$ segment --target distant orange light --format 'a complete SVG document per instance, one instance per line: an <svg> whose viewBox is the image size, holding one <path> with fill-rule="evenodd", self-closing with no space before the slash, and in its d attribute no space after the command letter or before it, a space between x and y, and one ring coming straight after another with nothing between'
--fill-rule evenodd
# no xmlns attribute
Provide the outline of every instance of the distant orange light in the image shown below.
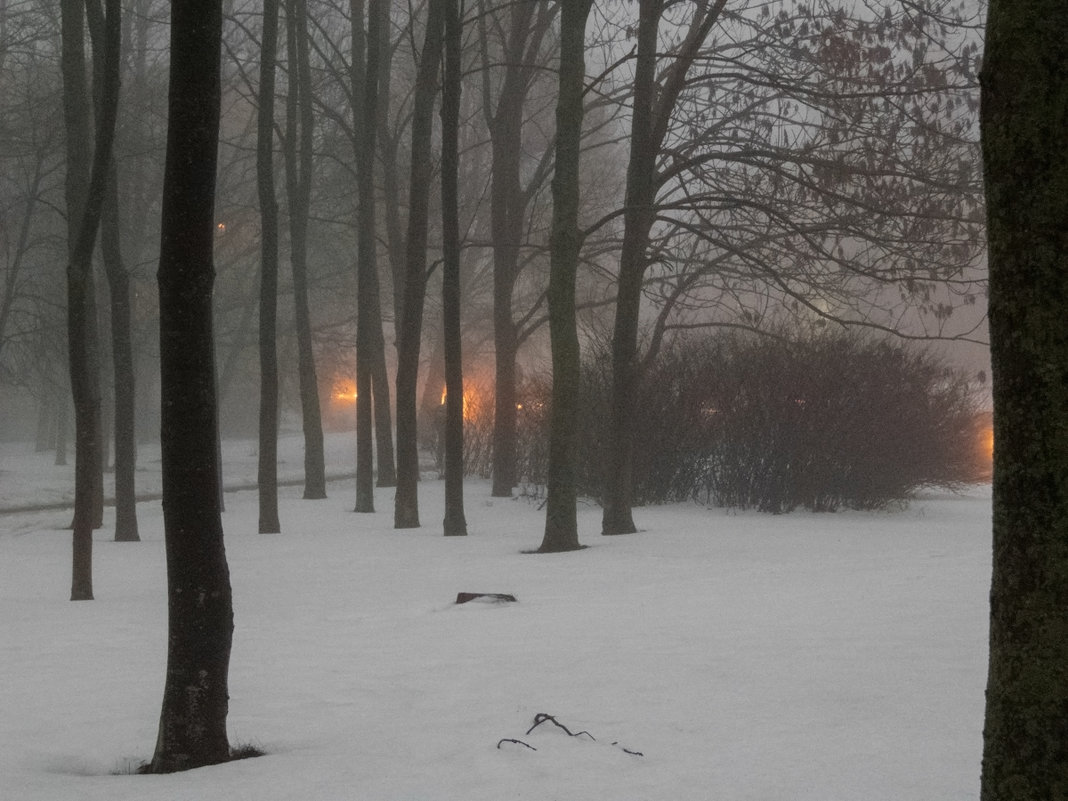
<svg viewBox="0 0 1068 801"><path fill-rule="evenodd" d="M477 412L478 406L477 402L478 398L472 390L466 390L463 395L462 415L464 420L472 420ZM447 390L443 388L440 404L444 406L447 400Z"/></svg>
<svg viewBox="0 0 1068 801"><path fill-rule="evenodd" d="M335 382L331 396L333 401L342 402L356 402L358 395L354 381L343 379Z"/></svg>
<svg viewBox="0 0 1068 801"><path fill-rule="evenodd" d="M217 231L220 233L224 233L226 230L226 224L221 222L217 224Z"/></svg>

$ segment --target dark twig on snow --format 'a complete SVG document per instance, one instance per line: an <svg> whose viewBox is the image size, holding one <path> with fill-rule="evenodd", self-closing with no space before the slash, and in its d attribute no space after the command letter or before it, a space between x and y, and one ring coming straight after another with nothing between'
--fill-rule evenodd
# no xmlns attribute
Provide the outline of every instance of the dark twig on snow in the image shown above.
<svg viewBox="0 0 1068 801"><path fill-rule="evenodd" d="M537 751L537 749L529 744L517 739L509 738L503 738L497 742L497 749L501 749L501 744L506 742L518 744L523 746L533 751Z"/></svg>
<svg viewBox="0 0 1068 801"><path fill-rule="evenodd" d="M546 713L540 713L535 716L533 724L526 733L528 735L536 728L544 722L549 721L572 737L576 737L584 735L595 741L596 739L587 731L572 732L566 726L562 724L553 716Z"/></svg>
<svg viewBox="0 0 1068 801"><path fill-rule="evenodd" d="M595 737L587 731L572 732L568 727L561 723L553 716L546 713L540 713L535 716L533 724L527 731L525 735L530 735L537 727L546 722L550 722L571 737L587 736L591 741L596 741ZM538 750L524 741L511 738L503 738L496 743L499 750L502 743L512 743L524 746L536 752ZM622 746L617 742L612 742L611 745L620 748L624 753L635 756L644 757L642 752L628 749Z"/></svg>

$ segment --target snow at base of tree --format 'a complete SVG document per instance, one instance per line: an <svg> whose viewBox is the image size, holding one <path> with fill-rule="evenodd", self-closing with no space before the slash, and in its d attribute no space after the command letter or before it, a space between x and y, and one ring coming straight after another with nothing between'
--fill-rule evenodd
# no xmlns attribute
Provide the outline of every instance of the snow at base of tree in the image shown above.
<svg viewBox="0 0 1068 801"><path fill-rule="evenodd" d="M96 601L70 603L70 511L0 514L0 798L22 801L165 801L218 798L264 801L509 801L513 799L724 801L921 801L978 798L990 565L990 487L959 495L930 495L894 512L767 515L710 510L691 504L637 509L638 535L600 538L600 509L589 503L579 510L581 552L525 556L541 540L545 514L528 500L491 498L488 481L465 485L468 538L442 537L443 483L425 479L419 487L422 529L392 529L392 490L376 490L377 514L353 514L354 487L350 479L330 483L328 500L302 501L300 486L282 488L280 502L282 534L258 535L255 491L228 494L224 522L235 604L229 725L231 744L259 746L268 755L170 776L114 775L150 758L155 743L166 656L165 568L160 501L138 504L142 543L111 543L112 507L94 541ZM0 508L64 496L64 470L27 446L1 444ZM236 484L256 465L253 444L227 443L225 474ZM454 605L457 592L511 592L519 603ZM349 434L328 444L328 470L344 470L355 451ZM301 469L300 438L283 440L281 477ZM573 737L547 723L526 734L540 712L595 738ZM149 491L159 470L148 455L137 474Z"/></svg>

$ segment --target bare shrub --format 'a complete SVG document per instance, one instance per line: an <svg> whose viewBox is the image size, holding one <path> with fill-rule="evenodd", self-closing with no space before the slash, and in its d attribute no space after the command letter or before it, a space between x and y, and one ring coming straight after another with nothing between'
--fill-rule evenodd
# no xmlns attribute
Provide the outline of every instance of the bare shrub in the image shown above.
<svg viewBox="0 0 1068 801"><path fill-rule="evenodd" d="M974 390L963 375L947 367L928 350L846 331L798 338L775 339L724 335L678 342L663 352L648 372L639 393L634 452L634 503L658 503L694 497L713 504L778 513L799 507L829 512L840 507L876 508L907 497L924 485L952 487L977 479L976 444L982 437ZM582 491L597 498L602 492L602 446L609 400L607 357L602 351L586 358L584 395Z"/></svg>

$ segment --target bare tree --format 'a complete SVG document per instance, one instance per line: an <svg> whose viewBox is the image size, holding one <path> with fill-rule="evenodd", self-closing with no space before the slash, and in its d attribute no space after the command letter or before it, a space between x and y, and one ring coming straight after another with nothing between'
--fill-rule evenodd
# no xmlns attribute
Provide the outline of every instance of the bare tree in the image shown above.
<svg viewBox="0 0 1068 801"><path fill-rule="evenodd" d="M100 413L100 396L93 347L95 339L92 269L92 257L106 192L118 104L120 27L118 0L109 1L106 8L103 75L105 83L100 92L101 112L97 121L96 139L90 166L88 155L88 102L84 55L84 9L80 0L65 0L61 5L63 32L64 107L68 138L68 209L72 233L68 271L68 356L75 415L76 449L72 600L92 600L92 533L95 509L102 494Z"/></svg>
<svg viewBox="0 0 1068 801"><path fill-rule="evenodd" d="M516 483L516 413L517 409L516 362L520 336L513 300L522 264L520 256L529 206L547 173L545 169L537 169L526 187L521 180L521 163L523 156L524 107L529 93L542 68L539 57L543 42L558 8L556 4L541 1L511 4L502 12L509 18L500 56L502 75L495 103L492 94L492 75L487 11L481 3L479 18L482 67L482 110L487 122L492 147L490 207L494 265L493 278L494 293L493 314L495 361L495 381L493 469L492 496L509 497Z"/></svg>
<svg viewBox="0 0 1068 801"><path fill-rule="evenodd" d="M555 166L552 182L553 218L551 239L549 305L553 377L545 535L538 552L558 552L578 549L575 461L576 425L579 399L580 355L575 306L575 286L582 237L578 227L580 146L582 130L585 71L584 51L586 23L591 6L591 0L574 0L564 4L561 13L561 40L557 110Z"/></svg>
<svg viewBox="0 0 1068 801"><path fill-rule="evenodd" d="M901 320L929 317L942 327L953 310L943 299L959 291L961 305L976 302L981 249L980 198L970 164L975 142L968 142L968 80L959 58L968 59L967 24L954 13L936 22L927 8L887 8L875 19L830 4L804 5L772 15L762 6L742 6L727 14L721 1L678 5L646 0L639 5L637 58L634 67L627 195L623 207L605 219L623 218L613 349L612 433L606 447L603 534L634 532L630 483L633 406L643 374L668 328L724 323L711 309L718 302L734 311L733 324L758 328L762 310L772 305L839 323L901 330ZM644 352L639 343L643 307L655 310ZM728 34L726 43L706 45L717 24Z"/></svg>
<svg viewBox="0 0 1068 801"><path fill-rule="evenodd" d="M257 135L257 185L260 208L261 262L259 308L259 345L260 391L258 480L259 514L258 530L260 534L280 532L277 483L278 395L277 320L278 286L278 206L275 194L274 167L274 137L275 77L277 53L279 0L265 0L263 8L263 30L260 53L260 72Z"/></svg>
<svg viewBox="0 0 1068 801"><path fill-rule="evenodd" d="M120 235L117 158L112 157L109 167L108 184L102 210L100 229L102 257L110 294L111 338L114 377L115 496L116 516L114 539L118 541L139 541L136 512L135 470L136 466L135 409L135 379L131 333L131 292L129 275L123 261ZM103 49L105 37L105 18L99 0L85 0L86 8L93 48L94 98L99 115L104 113L101 90L105 84Z"/></svg>
<svg viewBox="0 0 1068 801"><path fill-rule="evenodd" d="M443 0L428 0L426 30L416 78L411 139L411 171L403 309L398 325L398 361L396 385L397 425L397 489L395 499L394 524L396 528L419 527L418 496L419 465L417 421L417 387L427 273L428 186L430 181L432 164L431 142L433 109L443 37Z"/></svg>
<svg viewBox="0 0 1068 801"><path fill-rule="evenodd" d="M310 316L308 289L308 227L314 164L314 116L308 39L307 0L292 0L286 6L286 35L289 70L289 87L286 106L285 168L290 230L290 248L298 360L298 374L304 438L304 499L321 499L326 497L324 438Z"/></svg>
<svg viewBox="0 0 1068 801"><path fill-rule="evenodd" d="M460 270L459 186L459 126L461 91L462 12L459 0L445 0L444 19L444 51L441 116L442 120L442 156L441 179L443 230L443 308L446 393L445 448L445 512L443 524L445 537L467 535L463 501L463 406L464 390L461 343Z"/></svg>
<svg viewBox="0 0 1068 801"><path fill-rule="evenodd" d="M167 559L168 609L168 647L166 679L156 748L148 770L156 774L223 762L230 758L226 724L228 705L228 670L233 628L232 597L220 515L216 454L218 431L213 352L212 291L214 280L215 190L220 104L221 0L173 0L171 7L171 69L159 273L162 411L161 416L164 521Z"/></svg>
<svg viewBox="0 0 1068 801"><path fill-rule="evenodd" d="M388 19L388 5L378 0L369 0L366 35L363 28L363 2L353 2L351 6L353 33L352 75L353 99L353 144L355 151L358 195L357 312L356 350L357 372L357 489L356 512L373 512L373 440L377 447L379 486L393 486L396 476L392 435L389 381L386 367L377 259L377 228L374 171L381 86L383 82L382 30Z"/></svg>

